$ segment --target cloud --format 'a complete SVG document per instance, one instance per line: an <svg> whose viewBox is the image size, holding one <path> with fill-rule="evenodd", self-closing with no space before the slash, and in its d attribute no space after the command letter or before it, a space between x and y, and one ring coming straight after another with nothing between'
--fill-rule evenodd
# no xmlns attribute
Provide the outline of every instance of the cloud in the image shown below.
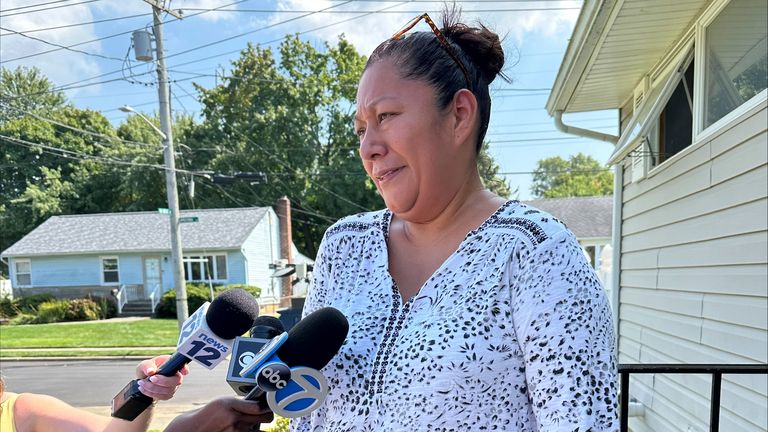
<svg viewBox="0 0 768 432"><path fill-rule="evenodd" d="M329 27L308 33L321 39L334 42L342 32L346 37L361 53L368 54L380 44L422 11L428 11L436 20L439 16L438 11L443 8L443 2L423 2L415 6L406 2L396 3L355 2L351 4L345 4L338 2L311 0L278 0L277 9L289 11L316 11L329 8L328 13L317 13L278 27L284 33L303 31L325 26ZM467 23L474 23L479 20L502 36L509 35L513 44L522 45L528 36L535 35L551 38L568 36L578 16L581 1L543 1L517 4L510 6L506 3L489 3L483 6L480 2L462 5L463 11L462 20ZM270 23L279 22L298 15L282 13L272 15ZM509 9L535 9L542 8L556 9L551 11L533 10L514 10ZM428 30L427 24L419 24L419 30ZM327 25L345 20L349 21L331 26ZM356 13L339 13L342 11L352 11ZM377 11L366 16L365 12Z"/></svg>
<svg viewBox="0 0 768 432"><path fill-rule="evenodd" d="M18 66L37 67L56 85L66 84L86 77L99 74L99 64L93 56L64 50L58 50L51 53L35 56L21 60L1 64L6 68L14 68ZM3 17L3 27L20 32L69 24L92 21L93 17L87 5L73 5L39 12L34 12L21 10L12 12L26 12ZM3 32L3 41L0 45L0 58L4 60L51 50L57 47L19 35ZM46 31L34 32L28 35L56 44L65 46L97 38L93 25L80 26ZM99 42L75 47L80 50L99 54L102 48ZM7 0L3 2L4 10L24 6L28 3L21 0Z"/></svg>

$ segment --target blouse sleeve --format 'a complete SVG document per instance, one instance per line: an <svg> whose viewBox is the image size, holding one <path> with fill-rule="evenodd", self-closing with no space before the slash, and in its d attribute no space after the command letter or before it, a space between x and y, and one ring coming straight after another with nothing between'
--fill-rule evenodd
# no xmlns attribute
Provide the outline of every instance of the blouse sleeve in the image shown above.
<svg viewBox="0 0 768 432"><path fill-rule="evenodd" d="M613 430L618 429L615 342L611 310L604 290L572 233L564 230L540 244L527 256L523 255L513 286L515 330L525 359L527 388L540 431Z"/></svg>

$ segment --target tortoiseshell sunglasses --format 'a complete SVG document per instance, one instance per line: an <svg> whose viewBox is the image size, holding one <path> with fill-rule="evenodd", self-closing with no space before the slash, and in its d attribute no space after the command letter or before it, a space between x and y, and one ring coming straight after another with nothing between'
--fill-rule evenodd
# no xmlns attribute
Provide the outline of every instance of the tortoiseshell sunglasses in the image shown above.
<svg viewBox="0 0 768 432"><path fill-rule="evenodd" d="M412 29L419 21L423 19L428 24L439 41L449 55L456 63L460 68L466 80L467 88L471 90L472 86L469 78L469 74L463 63L460 60L446 38L436 25L431 19L427 13L424 13L414 18L402 29L393 35L390 39L402 39L408 31Z"/></svg>

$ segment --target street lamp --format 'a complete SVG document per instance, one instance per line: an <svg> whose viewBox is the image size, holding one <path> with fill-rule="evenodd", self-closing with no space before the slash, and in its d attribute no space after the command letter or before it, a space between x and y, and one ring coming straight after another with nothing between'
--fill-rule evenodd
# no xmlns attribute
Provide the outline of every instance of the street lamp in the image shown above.
<svg viewBox="0 0 768 432"><path fill-rule="evenodd" d="M180 328L189 316L183 265L183 259L180 235L179 206L171 126L167 103L167 92L161 83L160 97L161 101L160 117L162 130L158 128L147 118L132 107L125 105L118 109L123 112L136 114L146 122L162 137L163 143L167 199L170 212L170 229L172 272L174 279L174 287L176 291L177 319ZM158 67L159 73L162 68Z"/></svg>
<svg viewBox="0 0 768 432"><path fill-rule="evenodd" d="M119 110L126 113L133 113L137 115L141 118L155 130L161 136L163 140L166 140L167 138L166 134L156 126L145 116L141 113L137 111L132 107L128 105L125 105L121 107L120 106Z"/></svg>

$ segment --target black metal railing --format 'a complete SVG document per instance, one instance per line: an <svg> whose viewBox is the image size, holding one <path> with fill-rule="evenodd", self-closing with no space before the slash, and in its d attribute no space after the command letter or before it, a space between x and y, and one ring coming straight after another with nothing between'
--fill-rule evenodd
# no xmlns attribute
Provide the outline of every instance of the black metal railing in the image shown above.
<svg viewBox="0 0 768 432"><path fill-rule="evenodd" d="M618 369L620 376L620 432L628 432L629 396L629 379L631 374L712 374L710 415L710 432L719 432L721 386L723 374L768 374L768 364L619 364Z"/></svg>

